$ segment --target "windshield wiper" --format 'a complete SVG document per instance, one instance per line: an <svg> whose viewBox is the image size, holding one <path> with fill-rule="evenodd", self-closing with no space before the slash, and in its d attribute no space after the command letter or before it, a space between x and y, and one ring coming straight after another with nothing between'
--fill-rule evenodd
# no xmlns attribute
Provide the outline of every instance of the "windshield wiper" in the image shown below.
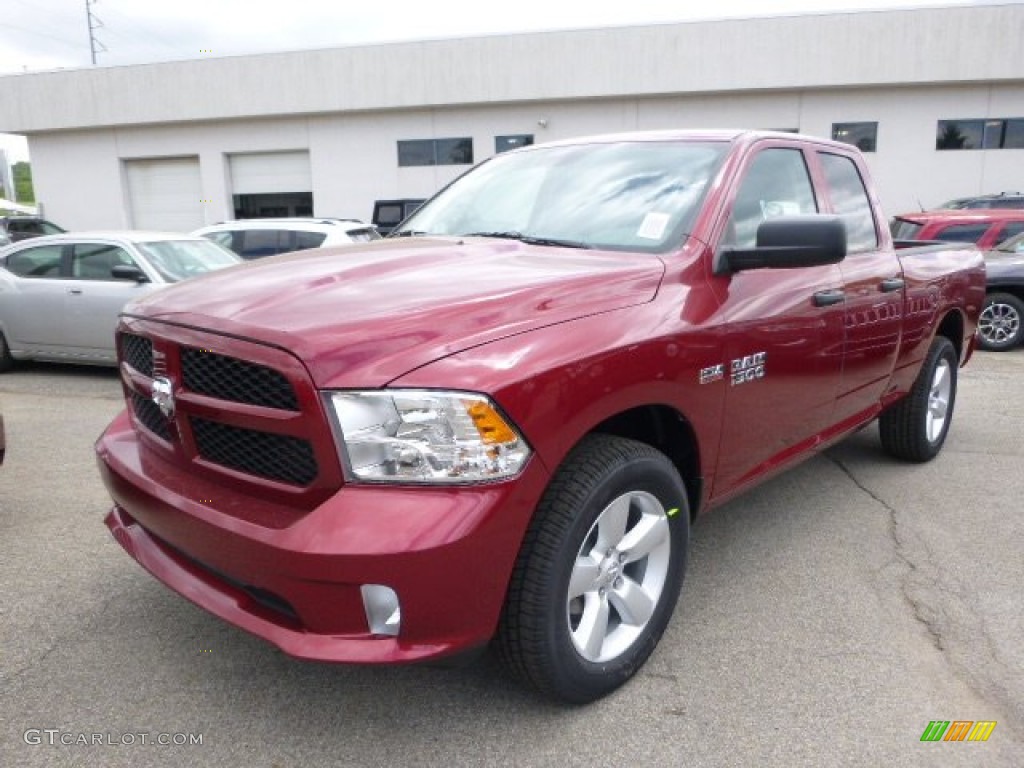
<svg viewBox="0 0 1024 768"><path fill-rule="evenodd" d="M528 235L515 231L482 231L467 233L462 236L475 237L484 237L508 239L513 239L531 245L550 246L583 249L590 249L591 246L583 242L571 240Z"/></svg>
<svg viewBox="0 0 1024 768"><path fill-rule="evenodd" d="M393 237L397 238L402 237L422 236L431 234L425 231L413 230L403 230L401 231L389 233L388 237Z"/></svg>

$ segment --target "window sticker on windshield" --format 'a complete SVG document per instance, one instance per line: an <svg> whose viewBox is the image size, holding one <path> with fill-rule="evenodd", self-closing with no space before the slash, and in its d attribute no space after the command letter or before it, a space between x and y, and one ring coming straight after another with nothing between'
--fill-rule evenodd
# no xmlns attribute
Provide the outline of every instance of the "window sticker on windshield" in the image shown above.
<svg viewBox="0 0 1024 768"><path fill-rule="evenodd" d="M654 212L649 212L645 216L643 221L637 232L637 236L645 239L660 240L664 235L665 231L670 219L670 215L666 213Z"/></svg>
<svg viewBox="0 0 1024 768"><path fill-rule="evenodd" d="M787 215L799 215L801 211L799 203L790 201L761 200L761 206L763 219Z"/></svg>

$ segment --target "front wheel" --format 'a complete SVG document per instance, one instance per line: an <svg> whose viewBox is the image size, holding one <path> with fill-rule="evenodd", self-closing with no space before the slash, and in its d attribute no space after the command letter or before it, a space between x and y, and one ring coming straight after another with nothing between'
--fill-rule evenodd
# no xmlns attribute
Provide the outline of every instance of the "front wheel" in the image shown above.
<svg viewBox="0 0 1024 768"><path fill-rule="evenodd" d="M685 569L690 517L685 485L668 457L644 443L605 435L592 435L573 450L555 476L542 499L525 538L514 569L494 646L500 659L513 674L551 697L573 703L586 703L607 694L627 681L651 655L675 608Z"/></svg>
<svg viewBox="0 0 1024 768"><path fill-rule="evenodd" d="M957 384L957 356L951 340L941 336L934 339L910 392L901 400L882 413L879 419L880 433L883 448L893 456L907 461L922 462L932 459L939 453L948 433L953 413Z"/></svg>
<svg viewBox="0 0 1024 768"><path fill-rule="evenodd" d="M992 293L987 296L980 315L978 327L979 346L983 349L991 351L1004 351L1019 345L1024 337L1024 302L1012 294L1004 293Z"/></svg>

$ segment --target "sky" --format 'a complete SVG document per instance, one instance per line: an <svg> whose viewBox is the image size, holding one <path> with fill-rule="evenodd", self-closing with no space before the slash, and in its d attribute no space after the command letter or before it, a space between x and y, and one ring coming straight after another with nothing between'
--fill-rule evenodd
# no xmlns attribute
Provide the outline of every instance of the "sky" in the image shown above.
<svg viewBox="0 0 1024 768"><path fill-rule="evenodd" d="M723 0L699 4L682 0L631 0L624 2L517 0L506 5L475 0L393 0L359 3L348 0L175 0L95 0L91 8L96 46L96 66L109 67L165 61L425 39L700 20L976 4L998 4L1001 0L740 0ZM29 72L92 67L87 0L3 0L0 15L0 77ZM28 159L25 141L0 133L0 149L6 149L9 162Z"/></svg>

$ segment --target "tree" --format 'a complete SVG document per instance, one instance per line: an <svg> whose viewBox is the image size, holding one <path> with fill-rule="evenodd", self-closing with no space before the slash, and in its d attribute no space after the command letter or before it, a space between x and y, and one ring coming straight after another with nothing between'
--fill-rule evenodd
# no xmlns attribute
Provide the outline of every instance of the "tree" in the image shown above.
<svg viewBox="0 0 1024 768"><path fill-rule="evenodd" d="M968 143L968 137L962 133L956 123L950 122L942 126L942 131L937 138L937 149L964 149L967 143L966 148L973 148Z"/></svg>
<svg viewBox="0 0 1024 768"><path fill-rule="evenodd" d="M15 200L18 202L31 204L35 203L34 187L33 186L31 166L29 162L24 161L13 164L12 169L13 182L15 190Z"/></svg>

